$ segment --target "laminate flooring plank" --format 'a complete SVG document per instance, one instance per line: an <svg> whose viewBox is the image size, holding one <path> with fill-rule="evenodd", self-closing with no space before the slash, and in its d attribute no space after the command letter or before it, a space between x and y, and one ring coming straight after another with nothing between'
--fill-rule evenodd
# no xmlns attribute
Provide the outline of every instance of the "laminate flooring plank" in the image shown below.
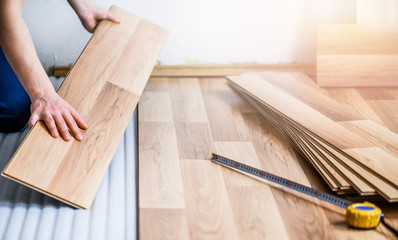
<svg viewBox="0 0 398 240"><path fill-rule="evenodd" d="M369 103L369 104L372 108L378 115L389 129L394 132L398 134L398 112L396 111L398 108L398 101L396 100L372 100L367 102Z"/></svg>
<svg viewBox="0 0 398 240"><path fill-rule="evenodd" d="M373 169L378 169L377 174L383 177L386 176L398 176L398 158L395 156L387 152L380 148L374 148L349 149L343 150L348 154L353 157L357 159L362 159L361 163ZM398 189L398 178L387 178L386 180L393 184Z"/></svg>
<svg viewBox="0 0 398 240"><path fill-rule="evenodd" d="M242 173L223 167L222 170L230 201L235 221L240 223L236 225L241 239L263 238L268 239L288 239L281 216L272 195L270 182L264 181L258 181L257 178L249 177ZM215 142L215 150L218 154L243 163L256 168L262 169L260 161L268 162L266 159L259 160L252 142Z"/></svg>
<svg viewBox="0 0 398 240"><path fill-rule="evenodd" d="M332 166L344 176L349 180L352 185L357 189L360 194L366 195L373 194L374 190L366 183L361 179L352 173L352 169L361 168L360 172L361 171L367 171L360 166L358 164L347 158L347 156L325 143L319 139L317 140L319 137L309 131L304 131L298 125L293 122L289 122L293 125L291 127L295 129L294 131L303 134L304 138L314 143L319 147L316 151L321 151L325 153L325 155L330 157L325 158L328 162ZM284 119L279 119L280 123L286 120ZM346 169L348 166L355 167ZM341 165L341 162L346 165ZM369 179L366 180L369 181Z"/></svg>
<svg viewBox="0 0 398 240"><path fill-rule="evenodd" d="M330 163L328 153L325 152L316 147L311 141L307 141L308 138L304 135L302 135L301 131L284 119L271 111L267 111L264 107L261 112L265 115L276 120L275 125L281 125L284 130L295 142L295 143L300 145L303 150L307 152L307 153L320 168L318 167L321 171L325 177L328 176L339 186L339 190L346 190L351 188L351 184L348 183L341 175L342 174L335 171L340 169L333 168L334 165Z"/></svg>
<svg viewBox="0 0 398 240"><path fill-rule="evenodd" d="M384 123L368 104L362 96L358 93L357 89L353 88L329 88L327 89L326 89L329 96L341 104L349 105L352 109L354 109L367 119L372 120L375 122L383 125ZM353 119L356 120L361 120L359 119Z"/></svg>
<svg viewBox="0 0 398 240"><path fill-rule="evenodd" d="M238 97L235 93L231 92L219 91L208 91L202 90L206 110L209 118L209 123L212 133L214 141L249 141L249 137L247 133L247 129L245 125L243 120L242 113L233 106L229 104L230 100L228 99Z"/></svg>
<svg viewBox="0 0 398 240"><path fill-rule="evenodd" d="M179 157L182 159L207 159L211 158L211 152L210 150L213 142L212 137L208 123L187 123L177 122L175 124L177 136L177 140L179 153Z"/></svg>
<svg viewBox="0 0 398 240"><path fill-rule="evenodd" d="M365 119L359 112L347 105L339 103L331 98L327 92L323 91L307 76L301 73L288 73L259 72L255 73L246 73L241 76L255 75L264 78L269 82L281 89L288 94L299 100L325 116L335 121L345 121Z"/></svg>
<svg viewBox="0 0 398 240"><path fill-rule="evenodd" d="M356 88L356 89L361 96L366 100L393 100L395 99L394 94L392 94L388 89L390 88L375 88L366 87L362 88Z"/></svg>
<svg viewBox="0 0 398 240"><path fill-rule="evenodd" d="M289 236L289 232L286 228L284 221L284 217L281 213L276 199L274 199L274 194L271 188L263 184L263 186L255 187L227 187L228 192L235 220L238 222L237 227L239 233L240 239L291 239Z"/></svg>
<svg viewBox="0 0 398 240"><path fill-rule="evenodd" d="M340 148L352 148L349 146L365 147L369 147L372 145L361 137L350 133L347 129L339 125L331 119L325 116L314 109L298 100L292 96L286 93L282 90L276 87L262 78L252 75L248 75L243 78L239 77L232 77L230 78L233 83L244 88L253 95L260 99L279 111L283 114L297 122L301 125L310 129L317 134L325 138L327 141Z"/></svg>
<svg viewBox="0 0 398 240"><path fill-rule="evenodd" d="M186 211L182 209L169 209L141 208L140 211L139 236L139 239L145 240L148 239L155 239L182 240L189 239L189 231L186 214Z"/></svg>
<svg viewBox="0 0 398 240"><path fill-rule="evenodd" d="M173 112L174 122L208 122L208 118L204 104L201 90L198 78L169 78L169 85Z"/></svg>
<svg viewBox="0 0 398 240"><path fill-rule="evenodd" d="M315 155L314 157L315 161L319 163L323 167L324 171L328 172L335 179L336 179L340 186L343 187L341 190L347 189L350 185L355 186L358 191L363 194L364 193L368 194L374 192L374 190L356 176L339 162L334 154L329 151L331 148L318 141L295 125L276 115L272 113L268 113L264 108L262 112L268 118L270 118L270 114L273 118L277 118L277 124L284 123L289 134L296 137L292 137L297 141L300 142L306 146L307 151L310 151L310 155ZM341 178L341 176L351 183L349 184ZM340 155L340 159L345 156ZM338 171L339 173L335 172ZM325 176L324 174L321 175Z"/></svg>
<svg viewBox="0 0 398 240"><path fill-rule="evenodd" d="M50 136L44 124L40 123L34 126L2 174L12 179L67 203L75 207L86 208L90 207L98 187L120 140L154 65L167 35L167 31L118 7L113 7L109 10L121 20L121 24L116 24L109 21L102 21L96 29L92 37L67 76L58 91L59 95L69 102L80 114L90 124L84 135L84 140L80 142L73 140L66 142L59 138L55 139Z"/></svg>
<svg viewBox="0 0 398 240"><path fill-rule="evenodd" d="M68 161L63 161L59 166L53 178L48 183L45 190L70 203L79 207L84 208L91 205L92 200L94 199L102 179L105 174L115 152L119 142L115 141L108 141L112 138L120 139L123 135L124 131L113 131L117 127L126 128L134 109L128 106L137 104L139 98L140 97L124 89L107 82L97 99L91 112L87 119L87 123L92 128L85 134L85 138L80 143L75 140L64 157ZM35 183L30 183L40 185L40 182Z"/></svg>
<svg viewBox="0 0 398 240"><path fill-rule="evenodd" d="M185 209L185 204L184 193L181 174L181 166L178 151L176 132L174 123L156 122L147 122L139 121L139 128L139 186L140 191L139 198L139 208L146 208Z"/></svg>
<svg viewBox="0 0 398 240"><path fill-rule="evenodd" d="M157 91L165 92L169 91L169 86L168 84L169 78L163 77L151 77L148 81L146 86L144 90L150 92L159 92Z"/></svg>
<svg viewBox="0 0 398 240"><path fill-rule="evenodd" d="M373 142L377 146L384 150L388 151L398 157L398 134L392 131L386 127L376 123L370 120L366 120L364 121L357 121L343 122L339 124L342 124L354 132L360 132L363 136L365 133L369 140Z"/></svg>
<svg viewBox="0 0 398 240"><path fill-rule="evenodd" d="M292 145L295 146L318 171L324 178L324 179L333 191L338 191L339 187L335 179L332 179L332 176L329 176L330 174L324 170L324 166L320 165L312 152L307 149L309 148L304 147L301 142L296 139L286 128L284 128L272 117L262 108L258 105L248 96L244 95L246 99L256 107L261 114L268 120L282 133L287 137ZM294 175L288 179L293 179L298 182L300 182L305 185L302 181L304 180L300 175L297 180ZM300 173L300 171L294 168L296 173ZM269 166L264 166L264 169L269 169ZM257 152L262 152L261 150L257 150ZM274 169L274 171L280 172L279 171ZM266 146L264 143L260 144ZM279 165L279 169L282 167ZM287 173L283 173L283 175Z"/></svg>
<svg viewBox="0 0 398 240"><path fill-rule="evenodd" d="M195 161L181 160L183 180L185 192L187 215L190 228L190 239L239 239L237 231L237 226L235 223L223 176L221 172L221 166L215 164L208 160L197 160Z"/></svg>
<svg viewBox="0 0 398 240"><path fill-rule="evenodd" d="M169 92L160 92L145 91L141 96L142 100L138 107L139 107L140 117L141 121L145 121L150 122L148 121L159 122L173 122L173 117L172 113L171 100Z"/></svg>
<svg viewBox="0 0 398 240"><path fill-rule="evenodd" d="M289 216L283 218L284 224L290 239L294 240L295 239L299 240L304 239L337 239L335 232L335 227L331 224L329 219L326 215L324 209L316 199L311 199L283 190L284 189L273 188L272 191L277 205L282 216ZM344 213L340 213L340 218L344 219Z"/></svg>
<svg viewBox="0 0 398 240"><path fill-rule="evenodd" d="M309 184L308 180L305 176L300 165L297 160L297 157L288 141L284 138L280 132L278 131L258 113L244 113L243 117L249 133L251 142L252 142L258 156L262 169L284 177L308 186Z"/></svg>
<svg viewBox="0 0 398 240"><path fill-rule="evenodd" d="M57 92L63 98L80 113L83 119L88 113L106 81L112 79L113 69L118 67L118 63L117 59L121 58L125 59L128 55L124 55L124 49L132 46L128 45L129 39L134 38L136 29L142 20L138 17L134 17L127 12L117 7L113 7L109 10L121 19L120 24L114 24L108 21L102 21L96 29L85 48L67 75L64 81L59 88ZM92 64L94 60L97 64ZM131 81L132 77L127 80ZM109 46L113 47L111 50ZM125 79L124 77L121 81Z"/></svg>
<svg viewBox="0 0 398 240"><path fill-rule="evenodd" d="M377 27L368 25L343 24L339 25L321 25L317 26L317 81L320 86L325 87L337 87L392 86L397 86L398 69L396 63L398 59L398 43L397 45L398 33L396 27L383 25L383 27Z"/></svg>

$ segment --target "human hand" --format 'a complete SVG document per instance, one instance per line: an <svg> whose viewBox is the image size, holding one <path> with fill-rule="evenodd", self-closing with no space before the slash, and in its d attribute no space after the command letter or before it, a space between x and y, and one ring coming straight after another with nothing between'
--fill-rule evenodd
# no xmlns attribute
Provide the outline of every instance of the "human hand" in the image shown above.
<svg viewBox="0 0 398 240"><path fill-rule="evenodd" d="M75 109L71 106L64 100L55 92L48 94L44 96L35 97L32 101L31 108L31 116L29 120L29 124L30 128L39 120L43 120L48 128L52 136L56 138L61 134L64 140L69 141L71 137L69 130L76 139L80 141L83 137L79 127L83 129L87 129L87 125Z"/></svg>
<svg viewBox="0 0 398 240"><path fill-rule="evenodd" d="M120 22L120 20L112 14L112 13L101 7L96 5L89 0L70 0L68 1L79 17L79 18L86 30L92 33L101 20L109 20L113 22L118 23Z"/></svg>

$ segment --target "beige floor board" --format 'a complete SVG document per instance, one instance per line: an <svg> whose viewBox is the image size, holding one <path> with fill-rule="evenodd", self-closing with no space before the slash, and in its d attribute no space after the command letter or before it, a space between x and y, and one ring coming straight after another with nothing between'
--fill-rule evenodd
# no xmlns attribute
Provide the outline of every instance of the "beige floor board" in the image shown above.
<svg viewBox="0 0 398 240"><path fill-rule="evenodd" d="M396 64L398 57L398 46L397 42L398 36L398 31L396 26L387 26L379 27L367 25L340 24L334 25L317 25L317 83L323 87L354 87L397 86L398 68Z"/></svg>
<svg viewBox="0 0 398 240"><path fill-rule="evenodd" d="M239 233L240 239L291 239L285 226L281 211L278 207L276 199L274 199L274 194L270 187L265 185L257 187L227 187L228 192L234 217L239 223L237 227ZM300 236L304 236L301 233Z"/></svg>
<svg viewBox="0 0 398 240"><path fill-rule="evenodd" d="M156 92L160 91L162 91L160 92L169 91L169 86L168 84L169 78L163 77L151 77L149 82L148 80L146 87L145 86L145 91L152 92Z"/></svg>
<svg viewBox="0 0 398 240"><path fill-rule="evenodd" d="M398 157L398 134L397 134L386 127L378 124L370 120L364 121L353 121L341 123L352 131L355 132L360 132L360 134L366 134L369 140L373 142L377 146L384 150L388 151Z"/></svg>
<svg viewBox="0 0 398 240"><path fill-rule="evenodd" d="M210 151L213 140L208 123L186 123L176 122L175 124L177 136L177 140L179 153L179 157L182 159L207 159L211 158L211 153Z"/></svg>
<svg viewBox="0 0 398 240"><path fill-rule="evenodd" d="M114 6L109 10L121 20L121 24L116 24L109 21L103 21L99 24L90 40L60 87L58 93L73 106L88 123L89 127L84 134L84 140L80 142L73 140L67 143L59 138L55 139L51 137L43 124L39 123L32 129L2 174L17 181L76 207L83 208L90 207L103 176L106 171L149 76L158 56L167 35L167 31L120 8Z"/></svg>
<svg viewBox="0 0 398 240"><path fill-rule="evenodd" d="M359 94L366 100L395 100L395 96L388 90L391 89L397 89L395 88L368 88L364 87L366 88L358 88L356 89Z"/></svg>
<svg viewBox="0 0 398 240"><path fill-rule="evenodd" d="M184 183L187 214L188 221L190 226L190 239L239 239L237 231L237 226L235 223L229 199L227 195L226 186L221 171L221 166L213 164L210 160L201 160L195 161L181 160L181 166Z"/></svg>
<svg viewBox="0 0 398 240"><path fill-rule="evenodd" d="M141 211L139 229L139 239L146 240L156 239L175 240L182 240L189 239L189 231L186 214L186 211L181 209L161 209L151 208L145 209L144 207Z"/></svg>
<svg viewBox="0 0 398 240"><path fill-rule="evenodd" d="M138 107L139 107L140 117L142 121L166 122L173 122L173 117L172 112L171 101L169 92L155 92L145 91L141 96L142 100Z"/></svg>
<svg viewBox="0 0 398 240"><path fill-rule="evenodd" d="M383 121L385 126L386 126L392 131L398 134L398 101L396 100L373 100L367 102Z"/></svg>
<svg viewBox="0 0 398 240"><path fill-rule="evenodd" d="M278 111L301 125L310 129L315 133L325 138L327 141L340 148L353 148L351 146L369 147L373 145L359 136L351 133L346 129L335 122L331 119L321 114L313 108L303 103L262 78L253 75L249 75L244 77L230 77L231 81L237 86L245 89L245 91L271 106Z"/></svg>
<svg viewBox="0 0 398 240"><path fill-rule="evenodd" d="M299 100L325 116L335 121L345 121L365 119L360 113L346 104L342 104L332 99L327 92L322 91L309 77L301 73L286 73L280 72L276 73L268 72L260 72L251 74L266 78L268 82L281 89L288 94ZM241 76L246 76L252 73L246 73Z"/></svg>
<svg viewBox="0 0 398 240"><path fill-rule="evenodd" d="M327 183L332 186L332 191L346 191L351 189L352 183L351 184L347 182L347 178L345 176L341 171L342 166L336 166L336 162L334 158L328 154L330 153L324 151L315 145L310 141L308 141L309 137L299 129L292 125L284 119L276 115L269 111L268 112L263 108L262 113L275 119L277 124L282 126L284 130L293 140L295 144L299 144L302 150L306 152L309 157L313 159L312 162L316 165L322 176L326 178ZM334 188L334 184L338 186Z"/></svg>
<svg viewBox="0 0 398 240"><path fill-rule="evenodd" d="M231 159L235 159L240 162L245 164L256 168L261 169L261 165L253 145L251 142L214 142L214 152L222 156L227 157ZM264 183L259 181L254 178L248 177L243 174L236 171L231 170L227 168L222 168L222 171L227 187L238 187L263 186Z"/></svg>
<svg viewBox="0 0 398 240"><path fill-rule="evenodd" d="M321 165L316 158L315 160L315 155L305 146L299 141L298 141L296 137L292 135L290 131L284 127L272 116L248 96L246 94L247 100L252 103L265 118L269 121L282 133L287 137L292 145L295 146L318 171L324 178L324 179L333 191L338 191L339 187L335 179L329 173L324 170L324 166ZM289 179L293 179L298 182L300 182L305 185L302 180L300 176L297 180L294 176L289 176ZM296 173L301 173L294 168ZM277 168L281 169L281 165Z"/></svg>
<svg viewBox="0 0 398 240"><path fill-rule="evenodd" d="M249 137L247 133L247 129L245 125L243 120L242 113L235 108L234 109L234 105L229 104L231 97L236 97L236 95L228 94L221 94L220 96L218 91L203 91L203 96L206 109L209 118L209 122L213 137L214 141L249 141Z"/></svg>
<svg viewBox="0 0 398 240"><path fill-rule="evenodd" d="M176 132L174 123L152 122L146 122L140 121L139 128L139 146L140 150L139 155L140 160L139 169L139 173L146 173L139 175L140 188L139 203L139 208L170 208L185 209L185 204L184 193L181 174L181 166L178 152Z"/></svg>
<svg viewBox="0 0 398 240"><path fill-rule="evenodd" d="M311 199L282 190L278 188L273 188L272 191L280 212L284 216L288 216L290 217L283 218L284 224L291 240L312 239L337 239L334 228L322 207L316 206L320 203L313 199ZM344 218L344 213L340 213L340 218Z"/></svg>
<svg viewBox="0 0 398 240"><path fill-rule="evenodd" d="M85 138L80 142L74 142L64 157L65 160L60 163L53 178L49 180L45 186L45 190L56 196L83 208L90 205L95 196L102 179L106 172L119 143L120 142L108 140L113 138L121 140L124 131L115 131L109 127L110 124L126 128L134 109L128 106L137 104L139 98L140 97L122 88L116 86L110 83L106 83L103 89L95 102L91 112L86 119L91 129L85 133ZM29 181L30 184L40 185L45 182L33 182ZM11 167L8 174L13 174ZM102 115L102 118L97 117ZM18 169L13 170L18 172ZM15 171L14 174L19 174Z"/></svg>
<svg viewBox="0 0 398 240"><path fill-rule="evenodd" d="M203 101L202 94L198 78L183 78L185 79L177 78L173 78L169 80L170 95L172 103L173 115L175 122L208 122L208 119Z"/></svg>
<svg viewBox="0 0 398 240"><path fill-rule="evenodd" d="M375 122L383 125L384 123L379 117L367 103L363 97L359 94L357 89L353 88L328 88L327 91L330 97L334 99L336 101L341 104L349 105L352 109L354 109L367 119L372 120ZM358 119L353 119L356 120L360 120Z"/></svg>
<svg viewBox="0 0 398 240"><path fill-rule="evenodd" d="M284 138L282 134L278 131L258 113L248 113L243 115L244 119L249 131L251 141L253 144L260 161L262 169L266 170L280 176L282 176L301 183L305 185L309 185L309 183L303 172L299 163L295 160L297 157L288 141Z"/></svg>

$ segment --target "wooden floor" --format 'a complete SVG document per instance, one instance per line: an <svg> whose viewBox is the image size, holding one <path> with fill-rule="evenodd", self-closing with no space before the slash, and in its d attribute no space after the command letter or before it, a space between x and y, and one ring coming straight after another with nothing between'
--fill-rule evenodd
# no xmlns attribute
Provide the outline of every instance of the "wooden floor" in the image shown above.
<svg viewBox="0 0 398 240"><path fill-rule="evenodd" d="M228 85L227 80L222 78L151 78L142 95L139 105L139 233L141 239L388 239L395 239L387 229L381 226L373 230L359 230L348 227L344 221L344 210L334 206L267 183L260 182L213 163L209 160L212 152L216 153L318 189L331 192L329 187L311 166L289 143L282 135ZM356 92L371 108L377 118L393 131L398 132L397 108L398 104L398 88L372 89L349 89ZM377 202L385 214L388 222L397 228L398 222L398 205L384 202ZM330 94L344 102L344 89L329 89Z"/></svg>

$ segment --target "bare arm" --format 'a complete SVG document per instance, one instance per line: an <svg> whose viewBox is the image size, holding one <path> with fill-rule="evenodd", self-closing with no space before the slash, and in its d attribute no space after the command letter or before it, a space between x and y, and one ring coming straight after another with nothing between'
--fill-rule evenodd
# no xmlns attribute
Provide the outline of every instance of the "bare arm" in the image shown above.
<svg viewBox="0 0 398 240"><path fill-rule="evenodd" d="M31 110L31 116L28 124L32 126L39 120L44 120L53 137L57 137L61 134L66 141L71 139L68 128L76 139L81 140L83 137L79 128L87 129L87 125L75 110L56 93L38 58L33 42L28 29L22 17L22 11L24 0L0 0L0 44L6 57L13 69L32 101Z"/></svg>

